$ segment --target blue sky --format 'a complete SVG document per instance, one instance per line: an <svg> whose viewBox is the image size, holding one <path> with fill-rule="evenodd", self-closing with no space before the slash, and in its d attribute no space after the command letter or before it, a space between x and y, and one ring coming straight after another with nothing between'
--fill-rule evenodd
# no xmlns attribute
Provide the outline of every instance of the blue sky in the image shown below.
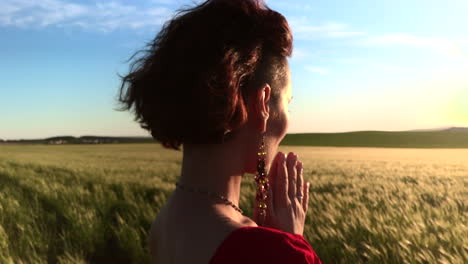
<svg viewBox="0 0 468 264"><path fill-rule="evenodd" d="M266 0L270 7L285 15L291 25L295 39L293 56L290 60L294 98L290 105L291 115L290 133L305 132L335 132L365 130L403 130L449 126L468 126L468 20L465 14L468 9L468 1L403 0L298 0L292 1ZM170 17L177 8L194 2L182 0L122 1L68 0L1 0L0 8L0 139L37 138L61 135L139 135L148 135L133 119L130 113L115 111L115 98L119 84L117 73L124 74L128 68L126 60L156 34L164 21Z"/></svg>

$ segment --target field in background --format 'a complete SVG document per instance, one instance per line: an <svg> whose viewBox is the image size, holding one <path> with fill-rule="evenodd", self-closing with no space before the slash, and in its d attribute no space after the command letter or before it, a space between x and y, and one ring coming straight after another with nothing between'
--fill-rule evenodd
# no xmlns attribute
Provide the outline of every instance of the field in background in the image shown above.
<svg viewBox="0 0 468 264"><path fill-rule="evenodd" d="M397 148L468 148L468 128L462 127L452 127L444 129L420 131L360 131L340 133L305 133L287 134L280 144L284 146L288 145L293 146L350 147L374 147ZM156 141L151 137L114 137L92 136L83 136L78 138L70 136L60 136L42 139L15 140L3 141L0 138L0 143L13 144L85 144L116 143L149 143L153 144Z"/></svg>
<svg viewBox="0 0 468 264"><path fill-rule="evenodd" d="M317 133L295 134L287 134L281 144L284 145L309 146L324 146L347 147L373 147L396 148L468 148L468 128L458 128L454 127L445 130L429 131L363 131L340 133Z"/></svg>
<svg viewBox="0 0 468 264"><path fill-rule="evenodd" d="M0 263L150 263L146 247L147 230L159 209L173 189L181 164L181 153L164 149L156 144L111 144L107 145L0 145ZM468 198L468 149L398 149L301 147L283 146L279 149L284 152L292 151L298 154L304 165L305 178L311 182L311 197L304 235L325 263L468 263L468 214L466 202ZM242 189L241 208L250 216L254 197L253 176L247 174Z"/></svg>

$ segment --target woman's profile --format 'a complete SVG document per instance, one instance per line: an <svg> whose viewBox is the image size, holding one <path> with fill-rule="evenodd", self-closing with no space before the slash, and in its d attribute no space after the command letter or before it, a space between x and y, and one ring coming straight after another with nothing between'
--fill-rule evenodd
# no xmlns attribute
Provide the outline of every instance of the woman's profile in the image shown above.
<svg viewBox="0 0 468 264"><path fill-rule="evenodd" d="M149 247L153 263L321 263L317 255L303 236L304 225L309 199L309 183L304 181L302 164L294 153L285 154L277 152L279 144L286 134L289 124L288 105L292 97L291 75L287 59L292 55L292 33L284 16L270 9L261 0L208 0L196 6L182 10L166 23L145 51L145 55L135 60L128 74L123 77L119 99L126 110L133 109L135 120L166 148L183 151L181 173L173 192L158 213L149 233ZM254 174L258 186L253 217L247 217L239 207L242 181L245 173Z"/></svg>

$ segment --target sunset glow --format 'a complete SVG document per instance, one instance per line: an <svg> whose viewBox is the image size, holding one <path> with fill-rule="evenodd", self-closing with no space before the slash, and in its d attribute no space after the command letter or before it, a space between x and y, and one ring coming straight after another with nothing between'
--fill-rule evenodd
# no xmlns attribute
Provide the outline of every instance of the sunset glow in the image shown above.
<svg viewBox="0 0 468 264"><path fill-rule="evenodd" d="M468 1L456 0L448 2L415 0L411 1L396 0L321 1L301 0L290 2L275 0L267 0L268 5L281 13L288 19L294 34L294 53L290 61L294 99L290 105L291 124L289 133L306 132L338 132L364 130L388 130L392 131L468 125L468 31L466 16ZM176 9L193 2L188 0L118 1L50 0L46 1L20 0L8 0L0 2L0 77L2 81L0 85L0 139L34 138L67 135L149 136L148 132L140 128L129 113L115 111L115 98L120 83L116 73L124 74L128 69L127 59L158 33L163 22L173 15Z"/></svg>

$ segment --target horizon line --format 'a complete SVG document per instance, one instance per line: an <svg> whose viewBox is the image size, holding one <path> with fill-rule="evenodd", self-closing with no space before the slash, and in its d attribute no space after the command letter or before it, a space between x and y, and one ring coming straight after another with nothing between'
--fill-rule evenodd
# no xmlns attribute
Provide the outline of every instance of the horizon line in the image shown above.
<svg viewBox="0 0 468 264"><path fill-rule="evenodd" d="M369 132L424 132L439 131L451 129L455 128L466 129L468 130L468 127L460 126L445 126L441 127L426 129L421 129L399 130L360 130L348 131L350 130L337 132L295 132L288 133L285 135L292 134L337 134L346 133ZM45 137L37 138L1 138L0 136L0 141L9 141L32 140L43 140L51 138L62 137L72 137L76 138L89 137L96 137L119 138L153 138L149 134L148 136L138 135L99 135L95 134L93 135L81 135L77 136L71 135L60 135Z"/></svg>

